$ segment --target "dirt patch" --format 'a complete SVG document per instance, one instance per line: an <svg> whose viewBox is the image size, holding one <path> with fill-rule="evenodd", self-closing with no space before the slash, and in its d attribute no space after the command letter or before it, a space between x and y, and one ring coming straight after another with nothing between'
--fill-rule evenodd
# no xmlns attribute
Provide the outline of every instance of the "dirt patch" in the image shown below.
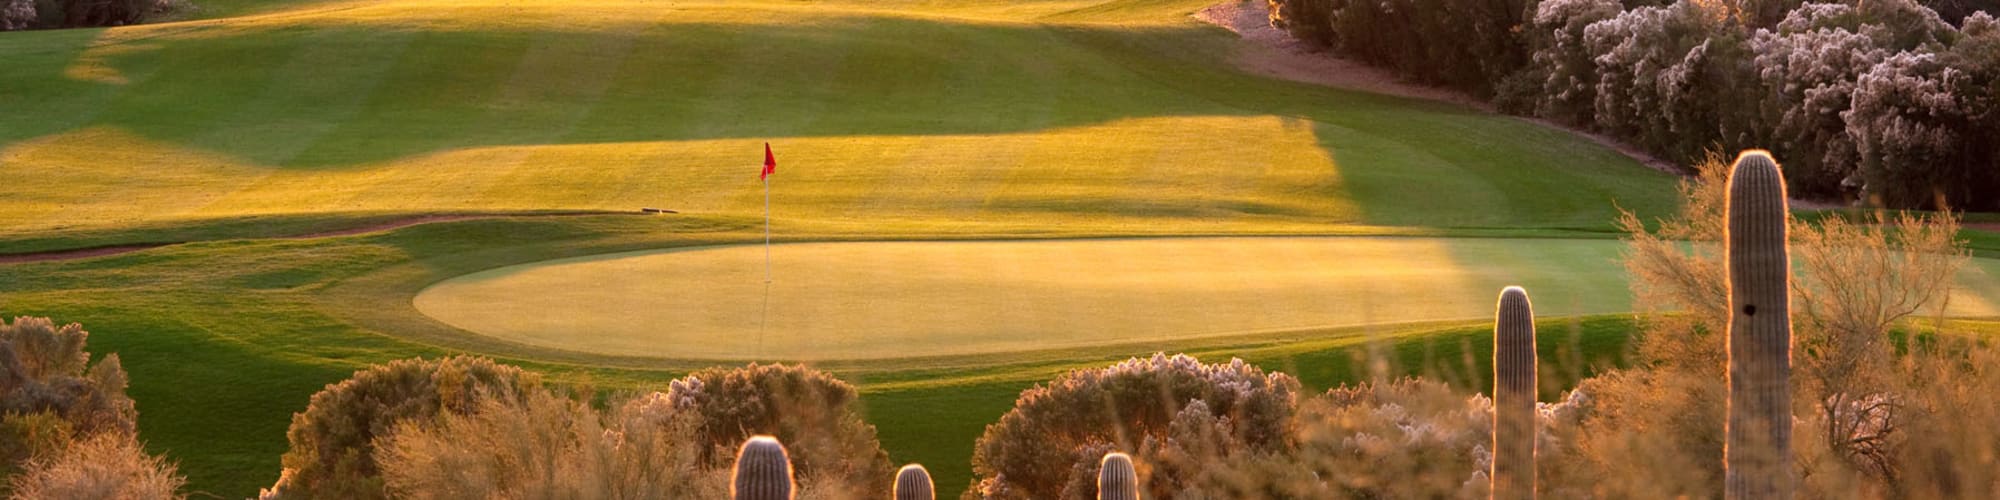
<svg viewBox="0 0 2000 500"><path fill-rule="evenodd" d="M1979 223L1963 223L1964 228L1984 231L2000 233L2000 223L1992 222L1983 222Z"/></svg>
<svg viewBox="0 0 2000 500"><path fill-rule="evenodd" d="M1233 61L1242 69L1254 73L1291 81L1419 99L1445 102L1497 113L1492 104L1455 90L1409 82L1388 71L1328 52L1316 50L1294 39L1283 31L1270 25L1268 3L1260 0L1230 0L1198 11L1193 17L1235 32L1244 42L1237 49ZM1516 119L1567 131L1628 156L1651 168L1676 175L1685 175L1679 167L1646 152L1608 137L1541 119L1512 116Z"/></svg>
<svg viewBox="0 0 2000 500"><path fill-rule="evenodd" d="M297 240L358 235L392 230L422 224L464 220L509 217L553 217L595 215L636 214L636 212L564 212L558 213L523 214L439 214L408 217L353 228L293 235L272 236L265 239ZM169 242L112 246L15 254L0 254L0 264L72 260L116 255L169 246L184 244L190 242Z"/></svg>

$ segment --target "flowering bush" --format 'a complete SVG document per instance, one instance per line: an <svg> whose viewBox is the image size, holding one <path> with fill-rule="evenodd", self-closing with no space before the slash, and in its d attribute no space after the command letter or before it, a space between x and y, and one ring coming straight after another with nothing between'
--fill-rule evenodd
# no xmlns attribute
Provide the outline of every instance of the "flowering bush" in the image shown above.
<svg viewBox="0 0 2000 500"><path fill-rule="evenodd" d="M1012 410L988 427L977 443L973 463L978 482L975 493L986 498L1094 498L1097 461L1108 451L1131 452L1149 496L1164 498L1214 481L1203 479L1210 469L1230 460L1251 460L1259 454L1285 449L1291 434L1299 382L1283 373L1269 373L1236 359L1226 364L1204 364L1189 356L1157 354L1147 359L1134 358L1103 369L1076 370L1023 392Z"/></svg>
<svg viewBox="0 0 2000 500"><path fill-rule="evenodd" d="M1986 139L2000 135L2000 44L1994 41L1991 14L1948 1L1929 2L1965 15L1957 28L1920 0L1846 0L1818 3L1784 0L1669 1L1545 0L1512 7L1510 2L1428 2L1424 0L1273 0L1274 20L1302 39L1309 36L1357 59L1398 70L1407 76L1492 96L1502 110L1536 115L1600 131L1679 163L1693 163L1712 150L1769 149L1788 161L1787 179L1795 196L1867 202L1892 208L2000 208L2000 162L2000 147Z"/></svg>

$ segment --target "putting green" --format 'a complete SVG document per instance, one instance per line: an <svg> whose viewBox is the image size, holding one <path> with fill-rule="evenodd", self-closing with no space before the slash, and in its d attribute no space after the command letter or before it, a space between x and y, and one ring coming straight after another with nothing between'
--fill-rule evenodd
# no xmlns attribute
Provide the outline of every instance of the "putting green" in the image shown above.
<svg viewBox="0 0 2000 500"><path fill-rule="evenodd" d="M448 280L420 292L414 303L426 315L471 332L531 345L609 355L677 358L855 359L1004 352L1371 324L1487 317L1500 287L1517 284L1529 287L1541 316L1627 311L1632 309L1618 255L1624 244L1614 240L1297 237L1289 238L1194 238L1022 241L814 243L773 246L766 316L765 249L755 245L633 252L551 261L491 270ZM1989 279L1955 303L1958 315L1994 315L1987 298L2000 291Z"/></svg>

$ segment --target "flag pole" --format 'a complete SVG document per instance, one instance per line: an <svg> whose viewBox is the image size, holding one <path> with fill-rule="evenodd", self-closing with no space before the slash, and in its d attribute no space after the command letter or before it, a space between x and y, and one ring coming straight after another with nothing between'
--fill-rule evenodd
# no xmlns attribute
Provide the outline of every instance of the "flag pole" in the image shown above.
<svg viewBox="0 0 2000 500"><path fill-rule="evenodd" d="M765 198L765 214L766 222L765 226L766 246L766 265L767 270L766 283L772 282L771 257L771 237L770 214L770 187L769 174L764 176Z"/></svg>
<svg viewBox="0 0 2000 500"><path fill-rule="evenodd" d="M764 185L765 197L766 274L764 293L764 304L758 337L757 357L761 359L764 349L764 338L768 325L772 276L771 253L770 196L770 174L774 163L771 159L769 144L766 142L766 163L760 175Z"/></svg>

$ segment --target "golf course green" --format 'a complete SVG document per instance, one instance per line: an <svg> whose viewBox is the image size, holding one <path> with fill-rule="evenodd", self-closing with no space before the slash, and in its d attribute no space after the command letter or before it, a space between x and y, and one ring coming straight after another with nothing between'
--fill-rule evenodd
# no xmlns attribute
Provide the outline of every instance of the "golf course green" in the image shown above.
<svg viewBox="0 0 2000 500"><path fill-rule="evenodd" d="M1210 0L636 1L525 3L490 0L216 1L184 21L114 28L0 33L0 256L143 245L134 252L0 263L0 313L83 323L92 353L118 353L130 374L142 441L180 465L194 491L240 499L275 481L290 419L324 386L388 360L472 353L546 373L552 381L614 391L657 390L691 369L749 361L808 361L855 383L893 461L925 463L948 498L969 482L972 443L1028 386L1065 370L1168 350L1294 372L1312 389L1356 379L1356 348L1379 341L1411 366L1490 350L1490 305L1502 285L1528 285L1547 324L1546 350L1574 353L1578 372L1609 366L1634 328L1614 221L1622 209L1653 219L1676 207L1675 178L1567 131L1464 107L1269 79L1234 66L1235 36L1188 17ZM1953 306L1965 317L2000 317L2000 265L1978 259ZM780 162L770 184L771 280L765 316L764 189L756 175L766 141ZM2000 238L1967 232L1983 256L2000 249ZM668 208L677 215L636 216L639 207Z"/></svg>
<svg viewBox="0 0 2000 500"><path fill-rule="evenodd" d="M769 254L771 282L765 283L766 251L760 244L615 253L512 266L457 277L427 288L415 298L416 309L451 326L512 342L598 354L658 358L849 360L1014 352L1235 336L1267 332L1490 317L1497 289L1516 284L1536 291L1537 313L1554 317L1633 311L1619 255L1626 246L1618 240L1505 239L1497 238L1293 237L1289 238L1176 238L1013 241L800 243L773 246ZM1950 314L1975 317L1996 316L2000 287L1977 268L1996 269L1994 260L1983 259L1966 274Z"/></svg>

